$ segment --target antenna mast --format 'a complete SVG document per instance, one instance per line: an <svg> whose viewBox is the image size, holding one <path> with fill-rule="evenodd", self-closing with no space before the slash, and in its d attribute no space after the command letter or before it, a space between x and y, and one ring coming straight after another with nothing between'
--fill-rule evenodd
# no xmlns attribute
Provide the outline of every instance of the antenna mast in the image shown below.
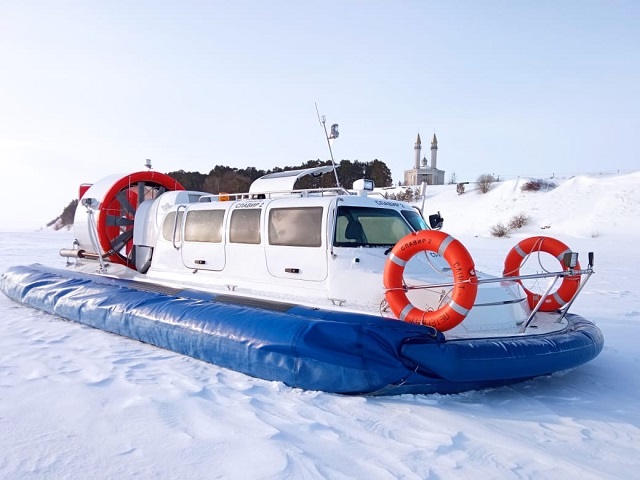
<svg viewBox="0 0 640 480"><path fill-rule="evenodd" d="M325 115L320 116L317 105L315 102L316 111L318 116L318 119L324 130L325 136L326 137L329 150L334 173L337 187L341 186L338 178L336 165L334 159L332 151L332 144L335 139L339 136L338 128L338 124L331 125L330 134L327 132L326 123L326 119Z"/></svg>

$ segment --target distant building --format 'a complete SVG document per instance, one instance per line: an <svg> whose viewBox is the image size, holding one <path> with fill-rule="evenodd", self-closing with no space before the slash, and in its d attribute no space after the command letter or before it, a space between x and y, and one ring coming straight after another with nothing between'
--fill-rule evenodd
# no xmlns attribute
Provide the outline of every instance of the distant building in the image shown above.
<svg viewBox="0 0 640 480"><path fill-rule="evenodd" d="M438 148L436 135L434 133L431 145L431 166L428 166L426 156L420 160L421 152L421 139L418 133L416 143L414 147L415 159L414 168L405 171L404 178L404 185L420 185L424 182L429 185L444 185L445 171L437 169L437 152Z"/></svg>

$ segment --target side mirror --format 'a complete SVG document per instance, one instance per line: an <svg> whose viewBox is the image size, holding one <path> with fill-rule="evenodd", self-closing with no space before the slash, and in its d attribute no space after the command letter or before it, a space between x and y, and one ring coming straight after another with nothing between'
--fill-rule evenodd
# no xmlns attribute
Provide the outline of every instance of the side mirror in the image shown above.
<svg viewBox="0 0 640 480"><path fill-rule="evenodd" d="M438 230L442 228L444 220L439 211L435 214L429 215L429 222L431 229Z"/></svg>

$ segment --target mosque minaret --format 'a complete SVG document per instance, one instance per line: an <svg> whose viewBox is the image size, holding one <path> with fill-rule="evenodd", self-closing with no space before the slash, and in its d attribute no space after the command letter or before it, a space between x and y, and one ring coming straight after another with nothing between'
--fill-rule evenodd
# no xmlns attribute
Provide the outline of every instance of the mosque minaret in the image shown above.
<svg viewBox="0 0 640 480"><path fill-rule="evenodd" d="M427 161L426 157L421 158L421 154L422 144L420 134L418 133L414 149L414 168L405 171L404 180L404 185L419 185L425 182L429 185L440 185L444 184L444 171L437 168L437 160L438 144L436 135L434 132L431 144L431 166L427 165Z"/></svg>

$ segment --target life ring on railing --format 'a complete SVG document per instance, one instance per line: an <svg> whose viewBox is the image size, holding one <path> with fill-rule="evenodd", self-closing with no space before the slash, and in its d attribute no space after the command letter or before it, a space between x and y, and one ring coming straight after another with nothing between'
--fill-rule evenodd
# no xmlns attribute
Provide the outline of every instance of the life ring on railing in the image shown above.
<svg viewBox="0 0 640 480"><path fill-rule="evenodd" d="M444 232L433 230L422 230L403 237L393 248L386 262L383 275L383 283L386 290L385 295L386 300L395 316L400 320L430 326L442 331L450 330L463 321L474 304L478 287L474 263L472 258L467 249L457 240ZM406 264L416 254L426 251L435 252L444 257L453 272L454 280L453 290L450 296L450 301L435 311L425 311L414 306L407 297L403 277Z"/></svg>
<svg viewBox="0 0 640 480"><path fill-rule="evenodd" d="M523 240L513 247L505 259L503 276L519 276L523 260L529 255L534 252L544 252L553 256L559 260L562 266L564 271L570 269L562 261L565 253L571 252L571 249L564 243L554 238L542 236L535 236ZM564 277L560 286L554 293L550 293L544 301L539 310L543 312L549 312L557 310L570 301L576 293L579 287L580 281L580 275ZM529 306L533 309L539 301L542 295L533 292L526 288L522 284L521 280L516 280L522 287L526 293ZM580 270L580 266L578 262L574 269Z"/></svg>

